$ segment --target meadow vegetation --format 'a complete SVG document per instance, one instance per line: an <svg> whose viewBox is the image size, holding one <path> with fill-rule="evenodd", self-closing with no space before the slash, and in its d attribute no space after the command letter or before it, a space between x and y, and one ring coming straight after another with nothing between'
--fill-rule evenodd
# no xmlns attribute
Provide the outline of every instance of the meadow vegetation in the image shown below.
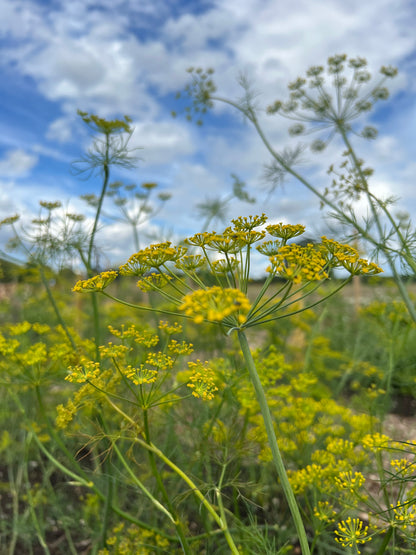
<svg viewBox="0 0 416 555"><path fill-rule="evenodd" d="M10 255L3 253L0 304L1 431L0 552L7 554L40 554L151 555L160 553L213 554L406 554L416 550L416 442L411 427L406 436L390 427L391 414L400 410L412 417L416 397L415 300L410 287L414 270L414 233L408 216L394 216L393 199L380 199L371 192L371 174L352 146L354 134L373 140L377 131L368 125L358 132L353 123L389 94L383 82L396 74L394 68L381 68L381 80L372 85L365 60L333 56L325 69L317 65L289 86L290 100L272 104L267 113L295 119L292 135L313 131L327 134L312 143L313 150L322 151L329 140L339 137L346 148L341 170L329 168L332 182L323 193L294 167L303 147L277 153L263 132L250 88L243 78L244 96L237 102L218 95L211 70L190 69L191 82L184 92L187 119L199 119L218 102L227 102L251 122L273 158L266 171L273 189L289 174L315 193L341 226L345 236L303 242L304 225L276 223L275 215L263 214L234 218L225 229L207 231L221 210L221 201L199 207L207 228L177 243L162 241L147 244L139 228L170 200L153 182L138 187L110 181L113 167L135 168L135 153L130 150L131 120L127 116L111 121L80 111L80 117L96 136L92 146L74 166L78 173L102 175L101 191L83 197L95 214L90 226L82 214L65 213L60 203L40 201L40 213L30 226L19 226L19 216L10 216L0 223L11 231L8 248L21 252L26 264L12 265ZM102 268L96 239L108 203L113 202L132 233L136 251L117 268ZM264 278L252 280L253 256L264 256ZM253 203L241 182L236 178L231 196ZM353 202L361 197L368 203L369 217L357 216Z"/></svg>

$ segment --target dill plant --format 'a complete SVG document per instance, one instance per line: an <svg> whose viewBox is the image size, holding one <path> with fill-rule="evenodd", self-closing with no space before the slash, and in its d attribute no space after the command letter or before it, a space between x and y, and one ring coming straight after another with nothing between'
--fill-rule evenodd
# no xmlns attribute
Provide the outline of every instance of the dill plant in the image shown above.
<svg viewBox="0 0 416 555"><path fill-rule="evenodd" d="M275 100L264 111L260 110L251 85L245 76L241 76L239 82L243 89L243 96L238 101L219 95L213 76L215 70L191 67L188 71L191 78L183 93L177 93L189 101L185 111L187 119L201 125L205 114L217 103L224 103L243 115L253 126L271 157L271 162L265 167L265 177L270 184L270 194L288 177L292 177L319 198L321 208L328 208L330 217L345 229L348 241L361 238L375 257L381 256L386 262L412 320L416 323L416 309L403 280L402 273L407 272L414 276L416 269L415 257L416 233L408 215L402 213L395 216L393 209L396 199L392 197L384 198L377 196L370 184L374 170L366 165L355 147L356 139L375 140L378 133L376 127L359 123L377 104L390 98L386 82L397 75L397 69L389 66L381 66L379 79L373 79L367 67L367 62L363 57L349 58L343 54L329 57L326 66L313 66L307 70L305 77L299 77L288 85L289 94L286 100ZM337 139L341 142L343 161L338 168L332 163L327 170L332 182L323 189L300 170L299 166L303 159L306 144L300 143L293 148L287 147L280 151L275 149L261 123L263 112L270 117L279 116L293 122L288 132L294 137L317 134L318 138L310 142L311 150L318 153L323 151L332 140ZM359 200L364 200L369 214L360 216L354 203Z"/></svg>
<svg viewBox="0 0 416 555"><path fill-rule="evenodd" d="M300 225L273 224L265 226L268 217L264 215L237 218L222 233L210 232L197 233L183 242L192 248L192 254L187 254L187 247L181 245L175 247L169 242L154 244L134 254L119 269L120 276L135 276L139 278L137 284L142 291L157 291L167 304L159 308L135 305L114 297L108 291L108 287L117 277L116 272L104 272L91 278L77 282L72 290L82 293L98 292L109 298L137 309L184 317L193 320L195 324L212 323L218 324L226 335L236 333L262 416L274 465L291 512L303 554L309 554L309 545L299 509L285 469L266 396L247 339L246 330L260 325L296 314L323 301L323 297L317 300L310 297L328 277L331 269L342 268L348 271L350 277L327 294L326 298L333 295L354 275L373 275L382 271L377 265L362 259L354 248L323 237L321 244L300 246L290 240L303 234L305 228ZM254 248L268 259L267 276L259 293L252 302L247 296ZM281 280L275 292L270 293L270 286L277 277ZM208 274L215 285L205 282L205 278ZM201 380L205 372L201 367ZM299 302L304 302L303 307L299 308Z"/></svg>

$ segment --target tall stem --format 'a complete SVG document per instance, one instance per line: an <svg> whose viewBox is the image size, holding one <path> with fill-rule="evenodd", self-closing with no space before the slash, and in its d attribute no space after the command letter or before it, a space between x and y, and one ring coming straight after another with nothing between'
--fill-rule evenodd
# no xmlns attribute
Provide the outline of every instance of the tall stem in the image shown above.
<svg viewBox="0 0 416 555"><path fill-rule="evenodd" d="M103 171L104 177L101 192L96 211L95 218L88 246L87 261L86 259L87 265L86 269L89 278L93 275L92 268L92 258L94 247L95 236L97 231L103 203L106 191L108 186L110 174L110 168L109 153L111 144L110 143L110 135L106 133L105 159L103 166ZM94 292L91 297L95 337L96 355L96 360L100 360L99 346L101 342L100 331L100 321L97 296Z"/></svg>
<svg viewBox="0 0 416 555"><path fill-rule="evenodd" d="M58 306L54 298L43 268L40 264L39 270L42 282L44 286L49 300L51 304L56 316L59 323L62 327L72 347L75 351L77 347L73 338L62 316Z"/></svg>
<svg viewBox="0 0 416 555"><path fill-rule="evenodd" d="M367 191L367 182L356 155L348 138L345 129L341 127L339 130L343 140L349 151L352 159L361 179L366 185L366 194L370 207L372 215L374 219L379 237L379 241L376 241L376 244L381 245L381 249L386 259L402 298L410 315L414 322L416 322L416 311L413 303L409 296L409 295L401 277L398 272L393 258L383 239L383 231L381 222L372 196ZM403 239L400 235L398 239ZM363 238L367 238L365 234Z"/></svg>
<svg viewBox="0 0 416 555"><path fill-rule="evenodd" d="M167 507L170 512L174 517L174 523L184 554L191 554L189 545L185 535L184 527L170 500L169 496L166 490L156 464L154 453L150 449L148 453L151 469ZM148 418L148 412L145 408L143 411L145 434L146 443L151 444L150 432Z"/></svg>
<svg viewBox="0 0 416 555"><path fill-rule="evenodd" d="M238 330L238 337L241 348L257 398L265 426L269 443L272 453L273 460L285 496L292 515L303 555L310 555L310 551L308 542L300 511L288 478L284 464L278 445L273 425L273 421L262 384L259 377L249 346L244 330Z"/></svg>

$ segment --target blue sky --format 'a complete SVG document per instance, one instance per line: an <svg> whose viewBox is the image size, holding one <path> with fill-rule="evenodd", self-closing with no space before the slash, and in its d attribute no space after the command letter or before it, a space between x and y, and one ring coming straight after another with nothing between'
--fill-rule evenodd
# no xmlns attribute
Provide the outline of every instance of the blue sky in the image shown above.
<svg viewBox="0 0 416 555"><path fill-rule="evenodd" d="M416 5L414 0L315 0L222 0L190 1L168 0L0 0L0 219L19 212L25 225L38 213L38 200L61 200L70 211L86 211L78 196L83 193L99 193L99 180L82 181L70 173L70 164L89 146L91 138L76 113L77 108L112 119L126 113L132 117L135 130L132 140L142 159L135 170L112 175L129 183L158 182L161 191L172 193L172 198L152 222L143 226L142 233L171 234L178 237L201 230L195 206L206 198L226 197L232 186L232 172L247 184L248 192L257 198L256 206L234 201L228 207L229 217L266 212L271 220L306 224L313 234L326 231L318 201L300 185L290 181L268 198L262 176L269 157L252 128L226 106L217 106L201 128L186 122L184 117L171 118L170 111L178 107L174 94L188 83L188 66L214 67L217 86L222 95L237 99L241 94L236 78L243 71L259 92L258 103L264 110L274 99L284 97L287 83L305 72L310 65L324 64L328 56L338 53L366 57L371 70L377 71L381 65L397 66L400 74L390 85L392 97L367 119L379 128L379 139L373 143L360 142L356 145L360 155L376 169L371 185L378 194L400 196L399 206L416 216L416 150L414 132L416 125ZM100 240L110 261L119 262L133 250L129 228L114 221L100 231ZM320 157L307 154L303 169L322 190L327 183L326 168L340 153L335 143ZM289 142L286 121L264 116L264 125L277 150ZM7 229L0 229L0 249L7 238Z"/></svg>

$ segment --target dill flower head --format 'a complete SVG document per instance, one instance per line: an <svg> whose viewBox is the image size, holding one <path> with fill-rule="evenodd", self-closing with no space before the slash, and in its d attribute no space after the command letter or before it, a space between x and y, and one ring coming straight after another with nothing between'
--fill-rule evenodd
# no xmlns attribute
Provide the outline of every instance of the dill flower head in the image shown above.
<svg viewBox="0 0 416 555"><path fill-rule="evenodd" d="M328 278L327 267L327 262L319 250L310 244L304 247L293 243L280 248L278 254L274 255L270 257L271 266L266 271L280 276L297 283L320 280Z"/></svg>
<svg viewBox="0 0 416 555"><path fill-rule="evenodd" d="M280 238L286 241L295 237L302 235L305 231L305 226L300 224L294 225L280 223L272 225L268 225L266 228L267 231L271 236Z"/></svg>
<svg viewBox="0 0 416 555"><path fill-rule="evenodd" d="M20 216L18 215L13 215L15 216L10 216L0 221L0 227L4 225L12 225L19 220Z"/></svg>
<svg viewBox="0 0 416 555"><path fill-rule="evenodd" d="M250 308L250 303L247 297L238 289L224 288L218 286L214 286L203 290L198 290L188 294L183 299L183 301L179 308L187 316L192 317L195 323L201 323L206 320L209 321L220 322L229 316L233 316L238 324L244 323L246 319L246 315Z"/></svg>
<svg viewBox="0 0 416 555"><path fill-rule="evenodd" d="M335 540L344 547L348 547L355 548L357 553L360 554L361 552L358 548L358 544L363 544L372 540L372 536L368 534L368 526L363 526L363 522L358 518L354 518L348 517L347 519L339 523L338 524L338 529L333 532L336 534Z"/></svg>
<svg viewBox="0 0 416 555"><path fill-rule="evenodd" d="M86 280L79 280L75 285L71 291L78 292L95 292L102 291L115 280L118 274L116 271L105 271L93 277Z"/></svg>
<svg viewBox="0 0 416 555"><path fill-rule="evenodd" d="M382 67L380 71L382 77L371 83L371 73L366 69L367 61L363 58L352 58L348 59L346 54L330 56L327 62L326 72L323 66L312 66L306 73L305 78L299 77L288 85L289 96L286 101L276 100L267 109L267 113L272 115L277 113L295 122L288 130L291 135L300 135L315 132L325 133L322 138L315 141L311 144L312 150L317 151L323 150L336 134L352 130L352 122L358 118L362 113L370 111L376 102L387 99L389 95L388 89L384 85L386 79L394 77L398 72L393 68ZM374 132L361 135L370 139L374 138Z"/></svg>
<svg viewBox="0 0 416 555"><path fill-rule="evenodd" d="M137 283L137 287L144 292L146 292L154 290L158 290L163 287L167 285L172 278L168 275L161 273L154 272L149 275L141 278Z"/></svg>
<svg viewBox="0 0 416 555"><path fill-rule="evenodd" d="M258 215L245 217L241 217L231 220L234 225L234 229L237 231L249 232L258 227L264 224L267 220L267 216L263 213L262 215Z"/></svg>
<svg viewBox="0 0 416 555"><path fill-rule="evenodd" d="M416 505L409 502L402 502L395 506L391 504L394 514L394 521L395 525L405 530L410 526L416 526Z"/></svg>
<svg viewBox="0 0 416 555"><path fill-rule="evenodd" d="M354 493L361 488L365 481L365 479L361 472L342 471L344 472L340 472L339 476L334 479L336 485L339 490L345 490L351 493Z"/></svg>
<svg viewBox="0 0 416 555"><path fill-rule="evenodd" d="M46 210L51 211L62 206L62 204L60 201L52 202L44 201L40 201L39 203L41 207L45 208Z"/></svg>
<svg viewBox="0 0 416 555"><path fill-rule="evenodd" d="M192 389L192 395L198 398L202 398L204 400L210 400L214 398L214 393L219 390L215 383L214 376L214 372L208 366L209 362L202 363L199 359L194 362L188 362L188 366L192 373L189 379L188 387Z"/></svg>
<svg viewBox="0 0 416 555"><path fill-rule="evenodd" d="M70 366L68 367L69 373L64 379L72 383L84 383L93 380L97 378L100 372L100 364L97 362L87 360L83 360L82 363L74 367Z"/></svg>

